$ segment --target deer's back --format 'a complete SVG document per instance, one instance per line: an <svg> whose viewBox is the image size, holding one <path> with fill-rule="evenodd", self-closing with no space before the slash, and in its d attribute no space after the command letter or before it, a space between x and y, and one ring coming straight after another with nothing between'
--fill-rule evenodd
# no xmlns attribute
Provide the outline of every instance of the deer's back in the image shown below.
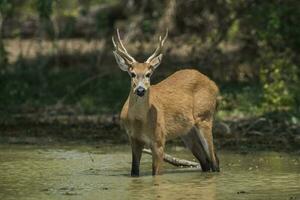
<svg viewBox="0 0 300 200"><path fill-rule="evenodd" d="M184 70L180 70L176 72L157 84L152 86L153 89L161 91L164 90L166 91L171 90L184 90L189 93L192 93L196 91L194 90L204 90L208 89L213 91L211 92L218 92L218 89L215 83L206 76L198 71L193 69L186 69Z"/></svg>
<svg viewBox="0 0 300 200"><path fill-rule="evenodd" d="M153 100L153 104L163 113L165 126L170 134L177 136L189 130L194 124L196 119L205 120L211 119L214 113L216 105L216 100L218 93L218 89L215 83L206 76L196 70L181 70L178 71L161 82L151 87L151 92Z"/></svg>
<svg viewBox="0 0 300 200"><path fill-rule="evenodd" d="M159 83L151 87L152 94L157 94L159 99L162 101L166 101L163 99L172 99L172 102L176 102L183 98L194 97L195 94L203 94L198 96L201 100L206 101L212 100L216 97L218 93L218 89L215 83L206 76L199 72L200 71L189 69L185 70L180 70L176 72Z"/></svg>

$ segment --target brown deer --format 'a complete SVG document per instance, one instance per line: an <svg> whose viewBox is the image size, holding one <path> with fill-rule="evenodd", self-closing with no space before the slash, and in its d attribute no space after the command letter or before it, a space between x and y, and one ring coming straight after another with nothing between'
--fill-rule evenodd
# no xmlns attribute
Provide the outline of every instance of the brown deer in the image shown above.
<svg viewBox="0 0 300 200"><path fill-rule="evenodd" d="M131 90L121 112L121 125L126 131L129 137L132 149L132 161L131 176L139 176L139 168L142 151L145 145L151 148L152 154L152 175L160 174L164 153L165 142L176 137L180 137L200 163L201 167L203 171L219 171L219 162L214 149L212 131L213 119L216 107L218 92L218 88L215 83L206 76L195 70L191 70L187 69L178 71L156 85L150 85L150 78L156 68L160 65L162 58L162 48L168 35L168 30L163 39L159 36L159 45L153 54L143 63L138 62L128 53L121 40L119 32L117 29L117 41L113 36L112 39L115 49L113 52L116 60L121 70L128 72L131 78Z"/></svg>

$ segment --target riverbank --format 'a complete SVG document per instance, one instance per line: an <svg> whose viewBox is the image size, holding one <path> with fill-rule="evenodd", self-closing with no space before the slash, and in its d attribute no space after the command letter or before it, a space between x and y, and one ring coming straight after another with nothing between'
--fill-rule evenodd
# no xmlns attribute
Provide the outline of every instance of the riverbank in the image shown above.
<svg viewBox="0 0 300 200"><path fill-rule="evenodd" d="M120 129L118 114L106 115L52 115L54 116L32 114L28 115L22 115L14 115L9 118L0 120L0 143L5 144L55 144L60 143L71 144L86 143L98 145L103 143L124 144L128 143L127 137L124 131ZM275 113L254 118L216 120L213 131L215 140L215 144L218 149L224 149L247 150L247 149L260 150L269 149L281 151L300 151L300 127L298 123L293 123L287 120L288 113ZM180 139L168 142L171 144L183 145Z"/></svg>

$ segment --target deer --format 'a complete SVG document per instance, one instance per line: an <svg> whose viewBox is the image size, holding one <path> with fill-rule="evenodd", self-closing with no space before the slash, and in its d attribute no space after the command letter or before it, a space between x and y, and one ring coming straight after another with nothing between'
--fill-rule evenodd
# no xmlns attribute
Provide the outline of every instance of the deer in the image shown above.
<svg viewBox="0 0 300 200"><path fill-rule="evenodd" d="M180 137L186 146L198 160L203 172L211 171L215 172L219 171L219 160L215 151L212 131L214 115L216 111L219 90L215 82L210 79L205 75L194 69L184 69L176 72L155 85L151 85L151 76L161 63L163 54L162 50L165 42L168 36L168 30L163 38L159 35L159 43L153 54L144 62L138 62L130 55L123 44L120 35L118 28L115 36L111 36L114 48L113 53L117 63L120 69L128 73L131 78L131 88L127 99L120 113L120 126L125 129L128 136L132 152L131 176L135 177L139 176L140 162L143 148L146 146L150 148L152 152L152 176L161 174L166 141Z"/></svg>

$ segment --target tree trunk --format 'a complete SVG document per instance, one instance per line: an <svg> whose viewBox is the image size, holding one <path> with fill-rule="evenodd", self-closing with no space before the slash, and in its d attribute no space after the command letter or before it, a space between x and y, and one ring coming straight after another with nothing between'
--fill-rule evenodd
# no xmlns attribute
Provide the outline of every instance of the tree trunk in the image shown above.
<svg viewBox="0 0 300 200"><path fill-rule="evenodd" d="M3 31L2 29L4 18L0 12L0 67L2 67L6 65L8 61L7 58L7 53L5 49L5 47L3 41L3 37L2 33Z"/></svg>
<svg viewBox="0 0 300 200"><path fill-rule="evenodd" d="M166 3L166 7L163 15L159 22L158 27L158 33L156 34L160 35L161 33L166 31L166 29L168 29L170 33L171 33L177 30L175 30L176 25L175 25L176 7L176 0L167 0Z"/></svg>

